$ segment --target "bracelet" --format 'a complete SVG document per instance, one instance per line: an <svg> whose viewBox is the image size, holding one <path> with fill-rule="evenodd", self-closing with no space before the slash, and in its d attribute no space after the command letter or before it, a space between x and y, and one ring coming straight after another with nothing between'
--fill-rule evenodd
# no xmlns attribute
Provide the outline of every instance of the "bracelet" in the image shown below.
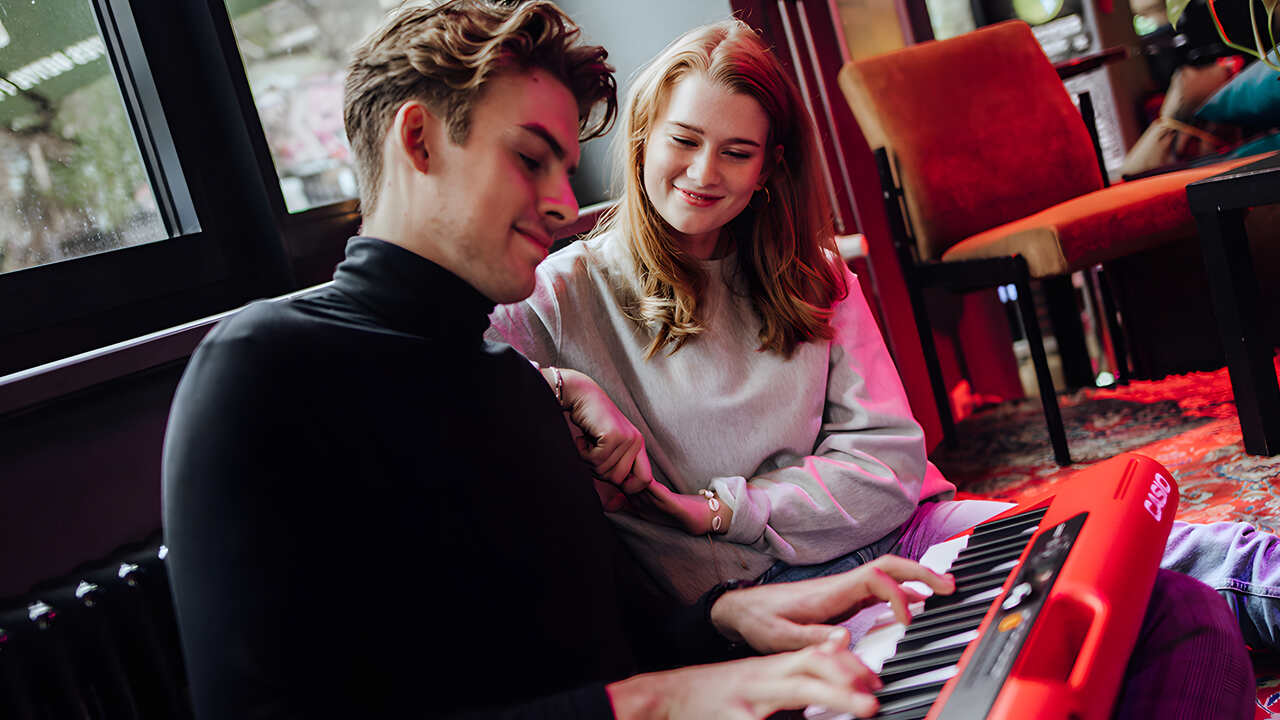
<svg viewBox="0 0 1280 720"><path fill-rule="evenodd" d="M712 531L718 534L721 533L721 527L723 524L723 518L718 514L721 504L714 490L710 489L701 489L697 492L707 499L709 508L712 513L712 522L711 520Z"/></svg>
<svg viewBox="0 0 1280 720"><path fill-rule="evenodd" d="M562 397L563 393L563 378L559 368L552 366L549 369L551 370L555 380L554 391L556 402L563 410L564 406Z"/></svg>

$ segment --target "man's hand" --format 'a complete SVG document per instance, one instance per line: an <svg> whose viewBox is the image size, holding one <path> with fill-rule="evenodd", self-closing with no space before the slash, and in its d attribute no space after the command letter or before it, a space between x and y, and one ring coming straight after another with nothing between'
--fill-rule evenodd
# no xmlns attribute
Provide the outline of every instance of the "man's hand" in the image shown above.
<svg viewBox="0 0 1280 720"><path fill-rule="evenodd" d="M824 641L833 629L830 623L843 621L865 607L887 600L899 622L906 624L911 620L908 605L926 597L899 583L910 580L922 581L938 594L949 594L955 590L954 578L949 575L940 575L911 560L887 554L861 567L836 575L795 582L768 584L731 591L720 597L711 610L711 620L721 634L736 642L745 642L761 653L771 653L792 650Z"/></svg>
<svg viewBox="0 0 1280 720"><path fill-rule="evenodd" d="M799 709L813 704L867 718L877 710L878 703L872 693L881 687L880 680L847 649L848 633L840 628L834 633L823 643L795 652L637 676L608 685L607 689L617 720L703 720L707 718L724 718L730 720L760 720L781 709Z"/></svg>
<svg viewBox="0 0 1280 720"><path fill-rule="evenodd" d="M563 380L562 401L572 421L583 433L574 439L580 456L592 466L594 474L626 495L632 495L645 489L652 481L652 474L642 435L617 407L603 390L588 376L575 370L559 369ZM542 370L549 383L553 383L550 367ZM609 502L602 492L602 501L609 510Z"/></svg>

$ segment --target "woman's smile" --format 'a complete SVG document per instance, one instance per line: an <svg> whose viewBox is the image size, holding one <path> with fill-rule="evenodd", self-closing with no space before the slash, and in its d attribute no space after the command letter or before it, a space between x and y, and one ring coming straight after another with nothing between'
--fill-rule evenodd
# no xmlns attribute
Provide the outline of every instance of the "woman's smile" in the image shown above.
<svg viewBox="0 0 1280 720"><path fill-rule="evenodd" d="M723 198L723 195L718 195L696 192L677 186L673 186L676 190L680 192L686 201L690 204L696 207L709 207L719 200Z"/></svg>

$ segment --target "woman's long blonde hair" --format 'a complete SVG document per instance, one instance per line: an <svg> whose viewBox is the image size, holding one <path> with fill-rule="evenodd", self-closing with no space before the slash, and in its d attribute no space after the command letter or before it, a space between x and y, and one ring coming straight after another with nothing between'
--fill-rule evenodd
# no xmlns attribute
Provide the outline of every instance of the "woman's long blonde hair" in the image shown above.
<svg viewBox="0 0 1280 720"><path fill-rule="evenodd" d="M731 19L692 30L679 38L637 74L624 111L617 150L623 185L619 203L607 213L593 235L618 230L627 240L639 273L640 294L626 312L642 324L657 329L645 357L668 346L674 353L692 336L703 331L697 313L698 301L707 279L696 259L681 248L672 229L652 206L644 189L643 170L646 142L674 85L694 72L731 91L751 96L761 105L770 121L769 138L764 148L767 177L764 187L727 227L737 245L737 269L761 323L760 348L790 356L800 343L834 335L829 322L832 305L847 294L834 241L830 210L822 184L814 128L799 92L756 32L739 20ZM773 148L782 148L775 159Z"/></svg>

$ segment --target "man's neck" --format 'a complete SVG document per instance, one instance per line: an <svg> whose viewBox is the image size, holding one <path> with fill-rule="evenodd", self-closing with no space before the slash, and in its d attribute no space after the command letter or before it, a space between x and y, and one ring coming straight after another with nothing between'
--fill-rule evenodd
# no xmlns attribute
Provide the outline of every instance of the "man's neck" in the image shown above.
<svg viewBox="0 0 1280 720"><path fill-rule="evenodd" d="M396 216L381 212L377 212L364 218L360 231L361 235L376 238L391 243L428 259L432 259L429 253L425 252L417 233L408 228L404 215Z"/></svg>

